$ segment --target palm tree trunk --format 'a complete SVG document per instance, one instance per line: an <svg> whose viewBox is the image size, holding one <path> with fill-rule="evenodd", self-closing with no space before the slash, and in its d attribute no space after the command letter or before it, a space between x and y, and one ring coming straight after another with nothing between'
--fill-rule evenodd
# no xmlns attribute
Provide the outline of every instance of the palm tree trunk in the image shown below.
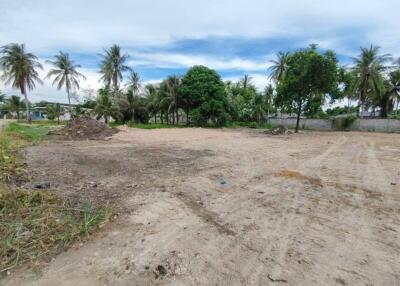
<svg viewBox="0 0 400 286"><path fill-rule="evenodd" d="M26 104L26 111L27 115L26 113L28 123L31 124L32 122L31 114L30 111L30 107L28 99L26 92L23 92L24 97Z"/></svg>

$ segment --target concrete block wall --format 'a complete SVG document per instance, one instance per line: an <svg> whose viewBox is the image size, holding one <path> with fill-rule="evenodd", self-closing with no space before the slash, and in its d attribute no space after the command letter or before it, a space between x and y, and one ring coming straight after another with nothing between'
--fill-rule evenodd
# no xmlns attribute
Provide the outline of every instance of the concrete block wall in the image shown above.
<svg viewBox="0 0 400 286"><path fill-rule="evenodd" d="M356 131L386 132L391 133L395 132L400 134L400 120L394 119L357 119L345 130ZM333 119L300 119L300 129L318 130L325 131L336 131L335 125ZM286 118L282 119L278 118L270 118L269 121L272 126L282 125L290 129L294 129L296 125L296 118Z"/></svg>

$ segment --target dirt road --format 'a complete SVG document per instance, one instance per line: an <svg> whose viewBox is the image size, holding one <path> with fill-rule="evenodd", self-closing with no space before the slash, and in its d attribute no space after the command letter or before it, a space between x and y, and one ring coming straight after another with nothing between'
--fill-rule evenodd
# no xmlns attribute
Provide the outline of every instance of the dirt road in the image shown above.
<svg viewBox="0 0 400 286"><path fill-rule="evenodd" d="M96 285L400 285L400 135L364 133L305 133L296 135L272 136L249 130L216 130L198 129L143 130L125 129L108 141L56 142L27 149L28 165L38 180L49 180L59 193L70 196L88 197L106 200L119 199L127 215L120 217L115 224L103 230L93 241L61 254L40 272L26 271L13 273L0 284L7 285L56 285L61 286Z"/></svg>

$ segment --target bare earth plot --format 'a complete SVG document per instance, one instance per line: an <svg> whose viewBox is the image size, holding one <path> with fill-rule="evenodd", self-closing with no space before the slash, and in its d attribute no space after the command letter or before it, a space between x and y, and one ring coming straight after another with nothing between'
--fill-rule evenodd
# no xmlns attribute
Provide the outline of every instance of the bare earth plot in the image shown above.
<svg viewBox="0 0 400 286"><path fill-rule="evenodd" d="M123 213L115 223L103 230L90 242L61 254L39 273L26 271L14 273L1 283L5 285L224 285L400 285L400 135L364 133L323 133L309 132L297 135L271 136L247 130L178 129L148 130L125 129L108 141L53 142L27 149L28 165L38 180L49 180L61 194L72 197L119 201Z"/></svg>

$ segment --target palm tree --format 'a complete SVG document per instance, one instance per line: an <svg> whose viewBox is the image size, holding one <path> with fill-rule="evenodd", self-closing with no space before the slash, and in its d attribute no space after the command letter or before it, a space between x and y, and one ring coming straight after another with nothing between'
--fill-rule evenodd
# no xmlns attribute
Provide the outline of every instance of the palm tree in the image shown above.
<svg viewBox="0 0 400 286"><path fill-rule="evenodd" d="M135 111L139 108L140 104L140 99L133 91L133 89L129 89L126 94L125 97L121 98L120 104L124 110L128 112L128 114L130 114L132 123L133 122L135 122Z"/></svg>
<svg viewBox="0 0 400 286"><path fill-rule="evenodd" d="M160 108L160 102L159 91L157 86L153 84L147 84L145 87L145 88L147 92L147 108L151 114L152 113L154 116L154 122L157 123L157 114Z"/></svg>
<svg viewBox="0 0 400 286"><path fill-rule="evenodd" d="M27 119L30 124L31 121L30 107L28 97L28 91L35 89L36 82L42 84L42 82L36 69L43 69L41 64L37 60L37 58L34 54L26 52L24 44L19 44L13 43L8 45L7 45L0 48L0 67L3 71L2 79L5 81L5 84L11 84L12 87L19 90L24 97L26 105Z"/></svg>
<svg viewBox="0 0 400 286"><path fill-rule="evenodd" d="M290 53L284 52L280 52L276 54L276 60L272 60L270 61L273 65L268 69L270 73L269 78L275 81L275 83L279 82L284 76L287 66L287 61L289 54Z"/></svg>
<svg viewBox="0 0 400 286"><path fill-rule="evenodd" d="M52 76L56 76L52 84L54 85L57 84L57 89L59 90L65 87L67 93L70 112L71 112L71 90L79 90L79 79L81 78L85 80L85 76L77 71L77 68L80 68L80 65L75 64L69 57L69 54L60 51L58 55L54 56L55 60L53 61L46 61L55 67L55 69L51 69L47 74L47 78L51 78Z"/></svg>
<svg viewBox="0 0 400 286"><path fill-rule="evenodd" d="M58 103L50 105L49 104L46 108L48 119L53 120L57 118L57 124L61 123L60 122L60 117L64 114L62 106Z"/></svg>
<svg viewBox="0 0 400 286"><path fill-rule="evenodd" d="M137 95L139 92L142 85L141 86L141 81L140 76L138 73L133 70L131 70L130 74L127 81L126 86L128 89L132 90L133 94Z"/></svg>
<svg viewBox="0 0 400 286"><path fill-rule="evenodd" d="M166 88L169 100L168 113L171 113L172 110L172 120L174 125L175 123L175 117L176 119L177 124L179 124L179 113L178 115L179 99L178 90L181 83L181 78L178 76L169 76L165 82L166 86Z"/></svg>
<svg viewBox="0 0 400 286"><path fill-rule="evenodd" d="M11 112L16 112L17 116L17 120L21 119L20 118L20 111L23 107L24 103L21 100L19 96L13 95L8 99L8 108L10 111Z"/></svg>
<svg viewBox="0 0 400 286"><path fill-rule="evenodd" d="M109 94L109 90L105 88L106 89L100 89L96 101L96 105L94 109L94 113L100 118L100 117L104 117L105 123L108 124L109 120L110 117L117 118L117 119L122 117L122 115L119 110L119 109L113 102Z"/></svg>
<svg viewBox="0 0 400 286"><path fill-rule="evenodd" d="M270 112L273 107L274 102L274 89L272 85L270 84L268 85L267 85L264 92L265 100L265 108L267 112L267 120L269 120L269 116Z"/></svg>
<svg viewBox="0 0 400 286"><path fill-rule="evenodd" d="M354 85L354 91L358 96L359 101L361 110L361 114L364 110L366 105L367 100L373 97L380 97L384 90L384 84L383 73L388 67L384 64L390 60L391 60L391 56L388 54L379 55L379 51L380 47L371 45L369 48L361 48L361 53L358 57L354 58L355 66L353 67L353 71L356 77Z"/></svg>
<svg viewBox="0 0 400 286"><path fill-rule="evenodd" d="M131 70L128 66L124 65L129 56L127 54L121 55L121 49L118 45L114 45L108 49L104 50L104 54L101 55L102 59L100 67L100 72L102 75L101 80L105 83L106 87L110 87L112 83L114 90L119 90L119 82L123 80L123 72Z"/></svg>
<svg viewBox="0 0 400 286"><path fill-rule="evenodd" d="M252 84L252 78L248 75L246 74L240 81L240 83L244 89L247 89L248 86Z"/></svg>
<svg viewBox="0 0 400 286"><path fill-rule="evenodd" d="M387 97L390 102L387 104L390 105L394 108L396 102L396 113L398 112L400 99L400 70L395 70L389 74L389 78L387 82ZM387 109L389 112L391 111L389 105Z"/></svg>

